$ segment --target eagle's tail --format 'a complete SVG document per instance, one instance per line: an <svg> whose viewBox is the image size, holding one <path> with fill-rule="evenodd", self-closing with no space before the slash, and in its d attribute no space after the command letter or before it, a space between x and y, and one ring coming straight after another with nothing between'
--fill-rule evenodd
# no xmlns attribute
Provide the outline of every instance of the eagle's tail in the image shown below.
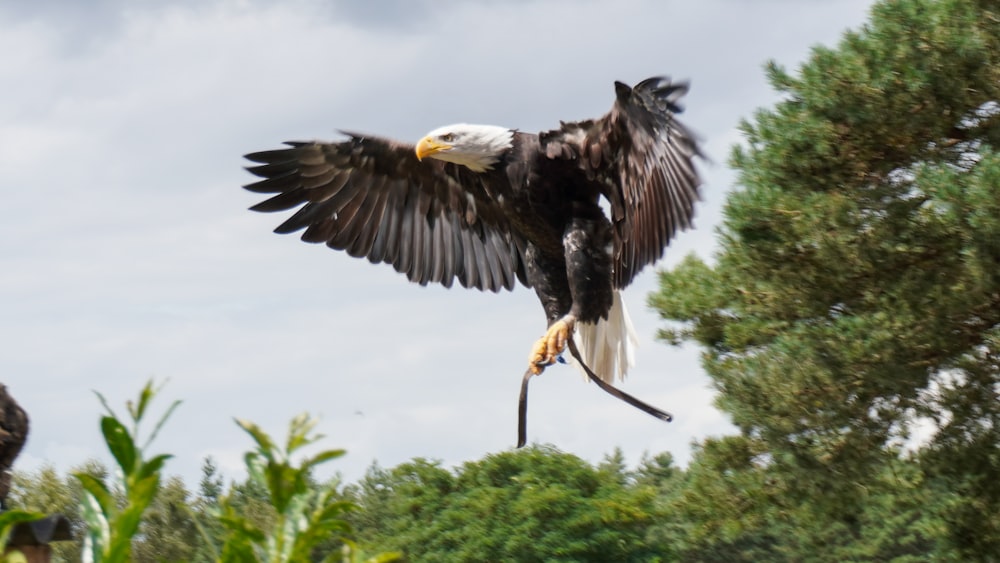
<svg viewBox="0 0 1000 563"><path fill-rule="evenodd" d="M574 337L582 357L589 367L606 382L613 383L615 378L623 380L628 370L634 363L634 350L638 345L638 338L619 292L616 289L613 293L613 301L607 319L602 319L595 323L584 323L580 322L576 324ZM570 358L571 362L576 365L575 359Z"/></svg>

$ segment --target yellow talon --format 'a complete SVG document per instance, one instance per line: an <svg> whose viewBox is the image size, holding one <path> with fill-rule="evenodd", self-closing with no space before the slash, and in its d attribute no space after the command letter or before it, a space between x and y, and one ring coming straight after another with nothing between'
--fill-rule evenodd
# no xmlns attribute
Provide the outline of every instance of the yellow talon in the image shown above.
<svg viewBox="0 0 1000 563"><path fill-rule="evenodd" d="M546 361L547 355L547 347L546 338L542 336L533 346L529 358L529 370L535 375L540 375L547 365L553 363L550 361Z"/></svg>
<svg viewBox="0 0 1000 563"><path fill-rule="evenodd" d="M529 358L529 369L536 375L540 375L547 365L553 364L565 348L572 335L576 319L568 314L550 326L546 334L533 345Z"/></svg>

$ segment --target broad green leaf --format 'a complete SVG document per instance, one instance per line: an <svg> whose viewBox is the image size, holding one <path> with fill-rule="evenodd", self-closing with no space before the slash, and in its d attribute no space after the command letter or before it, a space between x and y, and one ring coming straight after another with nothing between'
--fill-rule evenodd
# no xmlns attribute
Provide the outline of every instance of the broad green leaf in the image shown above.
<svg viewBox="0 0 1000 563"><path fill-rule="evenodd" d="M135 470L138 453L133 440L126 428L116 419L108 416L107 416L102 418L101 422L101 426L107 446L124 474L129 474Z"/></svg>
<svg viewBox="0 0 1000 563"><path fill-rule="evenodd" d="M308 458L304 459L301 464L305 468L311 468L326 462L343 456L346 454L346 450L340 449L335 450L327 450Z"/></svg>
<svg viewBox="0 0 1000 563"><path fill-rule="evenodd" d="M99 511L104 514L111 514L115 512L116 508L115 501L111 493L102 481L91 475L84 473L74 473L74 477L78 480L85 491L91 495L99 508Z"/></svg>
<svg viewBox="0 0 1000 563"><path fill-rule="evenodd" d="M103 556L111 540L111 529L105 509L95 496L88 491L84 492L81 507L81 515L87 527L84 549L91 553L91 558L96 563L100 563L104 560Z"/></svg>
<svg viewBox="0 0 1000 563"><path fill-rule="evenodd" d="M173 457L171 454L160 454L146 462L139 468L135 475L137 479L143 479L160 472L165 462Z"/></svg>

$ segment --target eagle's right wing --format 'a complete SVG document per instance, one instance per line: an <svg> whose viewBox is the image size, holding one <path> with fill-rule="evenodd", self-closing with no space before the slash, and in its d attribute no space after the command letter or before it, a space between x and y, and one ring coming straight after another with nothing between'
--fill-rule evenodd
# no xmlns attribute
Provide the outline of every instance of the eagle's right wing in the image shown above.
<svg viewBox="0 0 1000 563"><path fill-rule="evenodd" d="M485 177L436 160L417 160L413 146L384 139L347 133L348 139L341 142L289 142L287 148L247 154L246 158L258 164L247 169L263 179L244 187L252 192L278 194L250 208L256 211L274 212L301 207L274 231L282 234L306 229L301 238L306 242L323 243L357 257L365 257L373 263L386 262L421 286L433 281L449 288L456 278L462 286L493 291L512 289L519 278L527 286L521 244L505 216L485 194Z"/></svg>

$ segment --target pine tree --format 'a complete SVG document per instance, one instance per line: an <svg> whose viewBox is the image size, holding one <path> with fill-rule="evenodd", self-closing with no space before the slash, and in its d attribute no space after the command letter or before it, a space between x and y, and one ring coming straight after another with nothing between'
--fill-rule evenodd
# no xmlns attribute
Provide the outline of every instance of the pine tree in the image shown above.
<svg viewBox="0 0 1000 563"><path fill-rule="evenodd" d="M832 529L845 545L865 541L872 499L895 486L885 475L911 458L921 469L920 487L900 486L898 492L923 503L929 490L941 491L931 508L946 532L935 545L966 558L986 558L1000 552L1000 399L1000 154L1000 11L996 2L968 0L899 0L877 3L865 28L846 34L836 49L817 48L795 76L772 63L766 70L784 100L742 125L747 144L735 149L730 163L738 170L739 189L729 196L720 233L722 247L713 265L692 257L661 277L661 290L650 299L666 319L684 323L661 332L669 341L695 340L707 349L705 366L719 392L718 402L740 430L739 436L705 442L697 455L692 478L706 470L726 483L705 483L704 497L735 495L717 514L701 514L706 521L729 522L732 540L746 530L760 530L758 546L768 544L767 524L786 520L815 534L803 540L803 554L829 544ZM912 454L905 454L922 419L935 422L936 433ZM906 524L913 533L936 536L913 521Z"/></svg>

